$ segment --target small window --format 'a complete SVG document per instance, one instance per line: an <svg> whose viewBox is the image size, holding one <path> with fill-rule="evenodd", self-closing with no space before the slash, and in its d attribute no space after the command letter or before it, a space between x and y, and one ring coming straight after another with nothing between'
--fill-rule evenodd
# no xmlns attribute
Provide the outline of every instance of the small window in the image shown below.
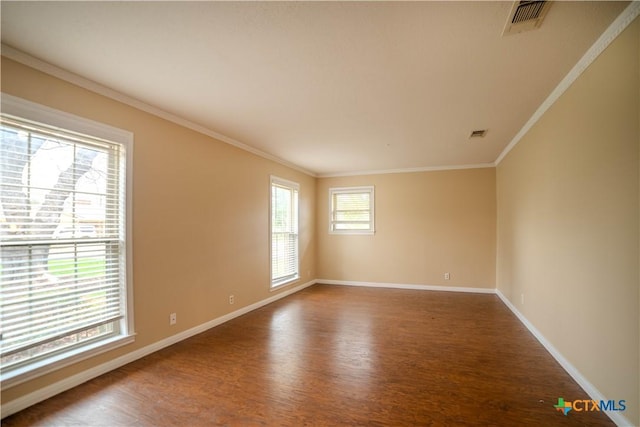
<svg viewBox="0 0 640 427"><path fill-rule="evenodd" d="M330 188L330 233L335 234L373 234L375 230L374 227L374 186L368 186L366 187Z"/></svg>
<svg viewBox="0 0 640 427"><path fill-rule="evenodd" d="M40 375L72 361L79 360L133 340L131 267L127 260L130 255L130 235L127 231L127 213L130 209L127 178L130 174L132 134L3 94L0 124L0 326L0 358L3 387Z"/></svg>
<svg viewBox="0 0 640 427"><path fill-rule="evenodd" d="M299 279L298 234L298 202L299 184L278 178L272 176L271 181L271 288L284 285Z"/></svg>

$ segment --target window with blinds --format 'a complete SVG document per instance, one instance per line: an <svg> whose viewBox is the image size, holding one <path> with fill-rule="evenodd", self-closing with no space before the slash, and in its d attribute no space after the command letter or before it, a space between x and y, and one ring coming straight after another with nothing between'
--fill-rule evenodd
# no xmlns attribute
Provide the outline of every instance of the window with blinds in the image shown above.
<svg viewBox="0 0 640 427"><path fill-rule="evenodd" d="M364 187L330 188L330 233L335 234L374 234L374 186L367 186Z"/></svg>
<svg viewBox="0 0 640 427"><path fill-rule="evenodd" d="M298 245L298 202L299 184L271 176L271 288L286 284L299 278Z"/></svg>
<svg viewBox="0 0 640 427"><path fill-rule="evenodd" d="M3 368L3 378L13 370L26 371L33 365L41 366L48 360L61 360L66 353L76 355L84 348L96 349L101 343L113 340L128 334L126 251L126 144L74 132L5 113L5 100L3 95L3 113L0 117L0 338L0 362ZM60 112L71 125L70 115ZM35 110L51 112L41 106Z"/></svg>

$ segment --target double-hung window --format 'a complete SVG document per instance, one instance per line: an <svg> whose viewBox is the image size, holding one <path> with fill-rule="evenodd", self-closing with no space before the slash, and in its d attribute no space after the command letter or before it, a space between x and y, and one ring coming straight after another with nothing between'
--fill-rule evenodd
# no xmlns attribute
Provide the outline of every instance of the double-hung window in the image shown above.
<svg viewBox="0 0 640 427"><path fill-rule="evenodd" d="M330 188L329 192L330 200L330 228L329 232L333 234L373 234L375 230L374 227L374 186Z"/></svg>
<svg viewBox="0 0 640 427"><path fill-rule="evenodd" d="M3 94L0 124L0 348L3 386L17 383L71 362L132 341L131 265L126 261L129 254L127 222L128 199L127 177L130 167L132 137L130 133Z"/></svg>
<svg viewBox="0 0 640 427"><path fill-rule="evenodd" d="M299 279L298 233L298 202L299 184L275 177L271 177L271 288L286 284Z"/></svg>

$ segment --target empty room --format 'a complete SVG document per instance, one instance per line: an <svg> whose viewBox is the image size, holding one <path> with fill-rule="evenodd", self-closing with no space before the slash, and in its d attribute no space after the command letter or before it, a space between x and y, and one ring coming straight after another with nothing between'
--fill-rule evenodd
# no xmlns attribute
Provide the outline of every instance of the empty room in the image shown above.
<svg viewBox="0 0 640 427"><path fill-rule="evenodd" d="M640 1L308 2L52 2L1 1L0 216L0 381L2 426L640 426Z"/></svg>

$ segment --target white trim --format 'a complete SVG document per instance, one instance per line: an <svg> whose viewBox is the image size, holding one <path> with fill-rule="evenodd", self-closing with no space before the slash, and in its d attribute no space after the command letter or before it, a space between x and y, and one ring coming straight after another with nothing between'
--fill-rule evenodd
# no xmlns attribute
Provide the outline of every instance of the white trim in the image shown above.
<svg viewBox="0 0 640 427"><path fill-rule="evenodd" d="M523 314L519 312L516 308L504 295L500 290L496 289L495 293L520 321L533 335L561 366L594 401L609 400L604 395L579 372L577 368L570 363L544 336ZM631 426L634 424L619 412L611 411L603 411L617 426Z"/></svg>
<svg viewBox="0 0 640 427"><path fill-rule="evenodd" d="M268 160L270 160L313 177L317 177L315 173L278 157L255 148L203 126L121 93L81 76L48 63L3 43L0 50L2 55L12 60L83 88L133 107L218 140Z"/></svg>
<svg viewBox="0 0 640 427"><path fill-rule="evenodd" d="M133 266L134 268L133 255L133 242L134 238L133 227L133 175L134 139L134 135L130 133L130 140L124 143L125 149L125 182L124 186L125 194L125 251L124 258L126 271L125 275L127 286L125 297L125 301L127 313L126 324L128 333L135 336L134 292L133 288L134 284Z"/></svg>
<svg viewBox="0 0 640 427"><path fill-rule="evenodd" d="M275 175L270 175L269 198L269 246L269 254L270 288L272 291L296 282L300 280L300 258L299 254L300 228L299 219L300 207L300 184L296 182L281 178ZM274 184L295 191L296 207L297 208L295 221L297 226L297 248L296 252L297 258L296 274L286 278L282 278L274 284L273 277L273 230L272 226L273 208L272 202L273 200L273 188Z"/></svg>
<svg viewBox="0 0 640 427"><path fill-rule="evenodd" d="M30 381L47 374L98 355L135 342L135 334L128 335L119 335L71 350L49 358L36 362L30 364L4 375L2 380L1 387L5 390L23 383Z"/></svg>
<svg viewBox="0 0 640 427"><path fill-rule="evenodd" d="M0 95L1 111L6 114L48 125L48 126L58 128L66 132L70 131L85 134L94 137L124 144L128 150L133 142L133 133L129 131L118 128L56 109L1 92Z"/></svg>
<svg viewBox="0 0 640 427"><path fill-rule="evenodd" d="M179 125L185 127L266 159L283 165L313 177L329 177L352 176L398 173L409 173L431 171L452 170L495 167L495 163L488 163L464 165L423 167L336 173L322 174L317 174L288 161L255 148L203 126L178 116L124 94L81 76L48 63L19 50L5 44L1 44L1 54L9 59L96 93L154 115Z"/></svg>
<svg viewBox="0 0 640 427"><path fill-rule="evenodd" d="M500 299L514 314L518 319L533 335L538 341L591 398L596 401L605 400L609 400L574 367L542 334L539 330L532 325L498 289L488 288L462 287L453 287L426 285L388 283L317 279L316 283L320 284L382 288L389 288L434 291L443 291L477 293L488 294L496 294ZM619 412L604 411L607 416L618 426L630 426L635 425Z"/></svg>
<svg viewBox="0 0 640 427"><path fill-rule="evenodd" d="M277 292L281 290L283 288L290 286L295 283L300 282L300 276L299 274L295 277L293 277L275 285L271 285L270 289L270 292Z"/></svg>
<svg viewBox="0 0 640 427"><path fill-rule="evenodd" d="M561 354L513 305L498 289L489 288L457 287L370 282L317 279L308 282L284 291L270 297L177 334L67 378L6 403L0 409L3 417L9 416L26 408L79 385L96 377L113 370L167 347L276 301L318 283L319 284L421 290L462 292L488 294L496 294L500 299L556 360L561 366L585 391L594 400L608 400L569 362ZM633 426L630 421L620 413L604 411L618 426Z"/></svg>
<svg viewBox="0 0 640 427"><path fill-rule="evenodd" d="M329 188L329 201L328 205L329 223L329 234L342 235L375 235L375 186L353 186L351 187L333 187ZM368 229L356 229L338 230L334 229L334 218L333 214L334 206L333 204L334 200L333 194L355 194L357 193L367 193L370 195L369 206L370 220Z"/></svg>
<svg viewBox="0 0 640 427"><path fill-rule="evenodd" d="M5 44L1 44L1 55L10 59L78 86L128 105L198 132L261 157L270 160L306 174L313 177L322 178L420 172L467 169L488 168L496 167L541 117L582 73L640 13L640 1L632 1L629 5L612 23L564 78L503 150L494 162L464 165L438 166L345 172L317 174L285 160L255 148L195 123L128 96L95 82L43 61Z"/></svg>
<svg viewBox="0 0 640 427"><path fill-rule="evenodd" d="M120 334L98 340L41 360L41 361L29 363L24 366L0 375L2 388L9 388L94 356L134 342L135 335L133 295L133 227L132 223L133 205L133 164L134 136L132 132L105 124L4 93L0 92L0 110L4 114L44 125L48 127L77 134L85 134L91 137L108 141L113 144L117 144L124 148L125 162L125 181L118 191L125 191L124 234L124 257L119 259L124 262L124 271L126 283L123 298L126 315L121 321Z"/></svg>
<svg viewBox="0 0 640 427"><path fill-rule="evenodd" d="M471 293L494 294L496 289L492 288L466 287L441 286L437 285L406 284L377 282L353 281L338 280L318 279L317 278L316 283L322 284L348 286L383 288L418 290L433 291L460 292Z"/></svg>
<svg viewBox="0 0 640 427"><path fill-rule="evenodd" d="M320 174L315 173L288 161L253 147L200 125L124 94L81 76L48 63L10 46L5 44L1 44L1 54L9 59L96 93L154 115L236 147L266 159L283 165L313 177L332 177L370 175L375 174L406 173L432 171L466 169L495 167L495 163L488 163L464 165L405 168L382 170Z"/></svg>
<svg viewBox="0 0 640 427"><path fill-rule="evenodd" d="M279 184L279 185L292 188L298 191L299 193L300 189L300 184L297 182L278 177L278 176L274 175L270 175L270 180L271 184L276 183L274 184Z"/></svg>
<svg viewBox="0 0 640 427"><path fill-rule="evenodd" d="M640 13L640 1L633 1L613 22L590 48L544 101L501 153L495 161L493 165L497 166L505 157L520 141L533 126L560 97L612 42L619 36L622 32Z"/></svg>
<svg viewBox="0 0 640 427"><path fill-rule="evenodd" d="M415 173L424 172L471 169L492 168L497 165L493 162L488 163L474 164L464 165L436 166L409 168L388 169L384 170L371 170L365 171L343 172L335 173L317 174L316 177L321 178L341 177L352 176L364 176L371 175L392 174Z"/></svg>
<svg viewBox="0 0 640 427"><path fill-rule="evenodd" d="M164 339L72 376L3 404L0 409L3 418L26 408L108 372L155 352L226 322L311 286L317 282L316 279L284 291L270 297L217 318Z"/></svg>

